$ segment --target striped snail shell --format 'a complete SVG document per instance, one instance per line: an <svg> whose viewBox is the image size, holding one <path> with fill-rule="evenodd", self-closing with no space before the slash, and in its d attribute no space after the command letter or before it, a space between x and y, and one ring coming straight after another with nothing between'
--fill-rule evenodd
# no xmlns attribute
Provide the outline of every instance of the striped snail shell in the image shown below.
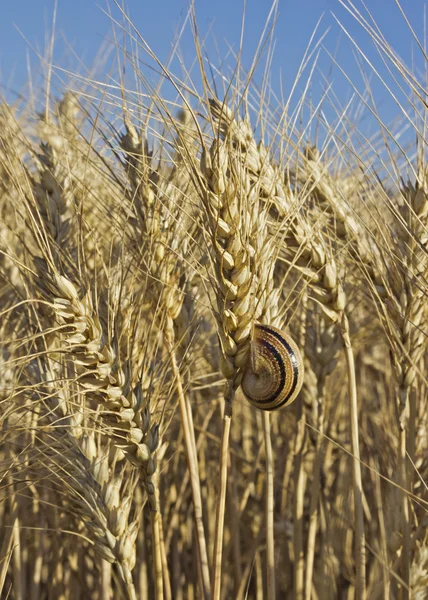
<svg viewBox="0 0 428 600"><path fill-rule="evenodd" d="M303 360L299 349L295 343L288 334L275 327L268 325L254 324L253 333L250 348L250 356L243 375L241 386L244 394L249 402L256 407L263 410L274 410L291 403L295 400L302 386L304 371Z"/></svg>

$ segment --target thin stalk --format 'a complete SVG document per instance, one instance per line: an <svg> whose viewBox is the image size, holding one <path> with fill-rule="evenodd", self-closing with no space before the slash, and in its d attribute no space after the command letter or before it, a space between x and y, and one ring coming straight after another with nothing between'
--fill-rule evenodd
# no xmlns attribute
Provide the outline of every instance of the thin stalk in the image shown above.
<svg viewBox="0 0 428 600"><path fill-rule="evenodd" d="M410 572L410 561L411 557L410 540L410 525L409 502L407 492L408 486L407 465L407 428L404 422L400 425L400 436L399 440L400 444L400 459L401 484L402 488L401 494L402 516L402 536L403 540L401 574L404 583L401 596L402 600L409 600ZM409 388L400 389L400 401L403 413L408 406L409 396Z"/></svg>
<svg viewBox="0 0 428 600"><path fill-rule="evenodd" d="M172 600L171 584L167 558L165 546L162 515L159 512L159 526L160 544L162 561L162 565L164 581L164 592L165 600ZM155 489L158 491L158 481Z"/></svg>
<svg viewBox="0 0 428 600"><path fill-rule="evenodd" d="M20 537L20 524L18 504L15 495L11 496L12 511L15 516L12 527L13 551L13 574L14 596L19 600L24 600L23 589L23 579L22 575L23 571Z"/></svg>
<svg viewBox="0 0 428 600"><path fill-rule="evenodd" d="M0 551L1 562L0 567L0 597L6 597L7 595L4 586L8 570L13 553L14 529L14 524L17 517L17 504L13 496L11 502L11 512L7 518L8 522L4 521L4 535Z"/></svg>
<svg viewBox="0 0 428 600"><path fill-rule="evenodd" d="M167 337L168 349L171 361L173 373L175 378L176 388L179 402L179 406L185 444L188 467L190 478L194 511L194 516L196 528L196 536L201 574L201 579L203 586L203 597L207 599L209 597L210 583L208 559L203 521L202 500L200 486L200 481L198 469L196 445L191 410L184 392L180 374L172 341L169 335Z"/></svg>
<svg viewBox="0 0 428 600"><path fill-rule="evenodd" d="M322 456L322 435L320 434L317 441L315 461L313 467L313 474L311 488L311 495L309 513L309 525L307 546L306 559L305 590L305 600L311 600L312 594L312 584L315 550L316 536L318 525L318 510L320 486L319 487Z"/></svg>
<svg viewBox="0 0 428 600"><path fill-rule="evenodd" d="M270 413L264 410L263 418L265 445L266 461L266 535L267 557L267 600L275 600L276 596L275 589L275 563L274 540L274 488L273 459L270 421Z"/></svg>
<svg viewBox="0 0 428 600"><path fill-rule="evenodd" d="M219 490L216 511L215 539L214 546L211 596L211 600L220 600L221 582L222 561L224 526L224 522L226 498L227 486L228 462L228 455L231 420L231 399L225 403L225 410L223 418L223 426L221 444L220 462L219 483Z"/></svg>
<svg viewBox="0 0 428 600"><path fill-rule="evenodd" d="M385 522L384 506L382 496L382 492L379 473L379 466L377 461L373 458L374 467L372 472L373 474L375 486L375 497L377 506L380 535L380 542L382 554L383 589L383 600L389 600L390 596L390 577L388 567L388 553L387 538Z"/></svg>
<svg viewBox="0 0 428 600"><path fill-rule="evenodd" d="M147 598L149 593L149 583L147 559L148 552L147 551L147 536L145 535L144 528L141 527L138 533L137 542L138 555L142 558L140 558L141 561L137 573L137 587L139 595L139 598Z"/></svg>
<svg viewBox="0 0 428 600"><path fill-rule="evenodd" d="M324 449L324 440L323 436L324 428L324 380L318 382L318 389L317 408L318 406L317 420L318 434L315 451L315 460L313 466L313 474L311 488L308 537L306 557L305 596L305 600L311 600L313 588L312 584L314 564L316 540L318 525L321 465L323 461Z"/></svg>
<svg viewBox="0 0 428 600"><path fill-rule="evenodd" d="M295 489L294 502L294 600L303 600L304 571L303 530L304 494L305 494L306 476L302 464L302 460L305 432L305 416L302 412L302 404L300 403L298 419L298 428L296 436L294 452L295 459L294 466Z"/></svg>
<svg viewBox="0 0 428 600"><path fill-rule="evenodd" d="M164 600L163 579L162 559L161 552L160 527L160 515L158 511L153 511L152 509L151 514L152 533L153 545L154 573L156 596L156 600Z"/></svg>
<svg viewBox="0 0 428 600"><path fill-rule="evenodd" d="M256 591L256 600L264 600L263 595L263 579L262 568L261 563L260 552L257 552L255 560L255 569Z"/></svg>
<svg viewBox="0 0 428 600"><path fill-rule="evenodd" d="M401 484L403 489L401 493L402 507L402 529L403 539L402 566L401 575L404 582L402 596L403 600L408 600L409 597L410 585L411 546L410 542L411 522L411 516L409 508L409 501L407 491L411 492L413 487L413 470L410 470L410 461L407 460L407 453L414 463L415 456L416 424L417 409L416 396L416 391L407 387L401 390L400 399L401 412L405 415L408 410L409 414L408 423L404 417L400 421L400 448Z"/></svg>
<svg viewBox="0 0 428 600"><path fill-rule="evenodd" d="M341 320L341 334L343 342L347 367L348 377L348 387L350 411L351 433L351 437L353 460L353 480L354 496L356 569L355 600L364 600L366 597L366 577L365 554L365 544L362 479L359 446L358 417L358 410L355 365L354 357L349 332L349 322L344 311Z"/></svg>
<svg viewBox="0 0 428 600"><path fill-rule="evenodd" d="M230 471L231 475L228 482L228 504L231 523L231 539L229 545L232 547L234 563L234 594L236 595L242 576L242 570L241 566L242 562L241 551L240 524L240 518L238 498L237 485L239 478L239 474L236 470L233 457L232 455L231 458ZM225 556L228 556L227 551Z"/></svg>

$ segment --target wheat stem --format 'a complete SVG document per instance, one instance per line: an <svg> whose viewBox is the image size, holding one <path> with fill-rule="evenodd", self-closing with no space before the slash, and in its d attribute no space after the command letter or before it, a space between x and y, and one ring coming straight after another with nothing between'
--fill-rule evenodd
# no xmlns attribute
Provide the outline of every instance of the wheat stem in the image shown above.
<svg viewBox="0 0 428 600"><path fill-rule="evenodd" d="M203 587L203 597L208 599L210 586L208 559L203 521L202 502L198 469L196 444L194 434L194 429L190 404L185 396L173 346L170 337L167 335L167 343L173 371L178 398L182 426L191 485L196 529L196 536L198 548L199 562L200 573Z"/></svg>
<svg viewBox="0 0 428 600"><path fill-rule="evenodd" d="M354 356L351 343L349 331L349 323L345 312L343 312L340 325L342 338L344 346L348 378L348 388L351 428L351 435L353 459L353 474L354 496L355 522L355 543L356 581L355 592L357 600L364 600L366 597L366 577L365 554L365 541L362 480L359 445L358 406Z"/></svg>
<svg viewBox="0 0 428 600"><path fill-rule="evenodd" d="M151 510L151 520L153 544L153 561L154 575L156 594L156 600L164 600L163 574L161 550L160 527L160 516L159 511Z"/></svg>
<svg viewBox="0 0 428 600"><path fill-rule="evenodd" d="M294 450L294 476L295 482L294 509L294 534L293 538L294 542L294 598L297 600L303 600L304 570L303 529L304 499L306 483L306 476L302 462L305 437L305 416L303 412L301 402L298 415L298 422Z"/></svg>
<svg viewBox="0 0 428 600"><path fill-rule="evenodd" d="M402 527L402 533L403 539L401 576L404 582L401 596L402 600L409 600L411 551L410 544L410 518L408 492L407 493L409 479L407 469L407 427L400 428L399 443L399 451L401 483L402 488L401 493ZM403 405L408 406L408 392L409 388L405 388L399 391L405 395Z"/></svg>
<svg viewBox="0 0 428 600"><path fill-rule="evenodd" d="M215 539L214 545L213 566L211 584L211 600L220 600L221 584L224 525L228 468L228 458L229 442L231 422L231 400L225 402L223 421L223 426L221 442L218 497L217 501L216 510Z"/></svg>
<svg viewBox="0 0 428 600"><path fill-rule="evenodd" d="M318 525L318 508L320 488L320 475L322 456L322 435L320 434L318 438L315 453L315 461L313 466L310 498L309 517L309 524L307 545L306 558L305 589L305 600L311 600L313 587L312 582L314 566L316 536Z"/></svg>
<svg viewBox="0 0 428 600"><path fill-rule="evenodd" d="M265 498L266 504L265 508L266 514L266 526L267 554L266 570L267 576L267 600L275 600L276 596L275 587L275 557L274 534L274 478L273 459L271 433L270 420L270 412L263 412L263 420L265 444L266 464L266 489Z"/></svg>

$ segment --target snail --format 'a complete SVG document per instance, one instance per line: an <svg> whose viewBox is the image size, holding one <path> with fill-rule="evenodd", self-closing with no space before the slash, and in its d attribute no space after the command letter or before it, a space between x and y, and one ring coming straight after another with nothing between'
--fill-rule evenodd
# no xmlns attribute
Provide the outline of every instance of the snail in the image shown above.
<svg viewBox="0 0 428 600"><path fill-rule="evenodd" d="M241 381L242 391L249 402L256 407L263 410L274 410L291 403L295 400L302 386L304 371L303 360L299 349L295 343L288 334L275 327L268 325L254 324L250 350L250 356Z"/></svg>

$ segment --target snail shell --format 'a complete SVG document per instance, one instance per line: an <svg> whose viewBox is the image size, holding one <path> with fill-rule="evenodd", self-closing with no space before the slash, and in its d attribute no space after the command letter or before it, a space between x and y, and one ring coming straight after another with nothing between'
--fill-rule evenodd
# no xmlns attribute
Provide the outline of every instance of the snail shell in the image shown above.
<svg viewBox="0 0 428 600"><path fill-rule="evenodd" d="M275 410L294 401L302 387L304 371L303 361L300 351L296 344L288 334L275 327L267 325L255 324L253 330L253 336L251 342L249 360L244 372L241 386L244 394L249 402L256 407L263 410Z"/></svg>

